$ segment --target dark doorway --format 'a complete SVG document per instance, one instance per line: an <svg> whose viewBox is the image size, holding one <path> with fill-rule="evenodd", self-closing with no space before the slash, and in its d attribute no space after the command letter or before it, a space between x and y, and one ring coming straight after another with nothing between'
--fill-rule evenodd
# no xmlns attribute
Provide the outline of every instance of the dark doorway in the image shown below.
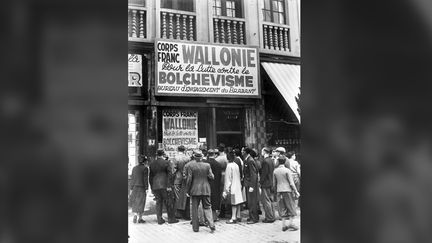
<svg viewBox="0 0 432 243"><path fill-rule="evenodd" d="M243 134L219 134L221 133L217 134L217 144L223 143L227 147L238 147L242 146L243 142Z"/></svg>
<svg viewBox="0 0 432 243"><path fill-rule="evenodd" d="M217 144L224 143L226 147L231 147L240 146L244 144L243 127L244 129L244 110L239 108L216 108L216 136Z"/></svg>

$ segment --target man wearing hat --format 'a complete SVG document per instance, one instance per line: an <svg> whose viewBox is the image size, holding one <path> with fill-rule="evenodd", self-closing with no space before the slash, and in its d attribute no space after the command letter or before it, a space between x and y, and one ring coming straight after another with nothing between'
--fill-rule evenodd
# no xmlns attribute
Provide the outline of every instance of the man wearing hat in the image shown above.
<svg viewBox="0 0 432 243"><path fill-rule="evenodd" d="M211 169L210 164L202 162L203 153L199 150L195 150L194 153L194 159L197 163L190 163L190 165L187 169L187 179L186 188L187 194L191 196L192 200L192 224L194 233L199 231L198 206L200 202L202 203L205 216L207 220L212 233L215 231L215 227L212 214L210 197L211 191L209 180L213 180L214 176Z"/></svg>
<svg viewBox="0 0 432 243"><path fill-rule="evenodd" d="M190 220L190 210L189 212L190 204L189 199L186 195L185 187L186 185L186 181L183 177L183 170L185 165L192 159L185 154L186 147L181 145L177 147L178 152L176 156L175 156L173 161L174 167L174 190L176 198L176 204L175 208L177 209L176 214L176 218L182 218Z"/></svg>
<svg viewBox="0 0 432 243"><path fill-rule="evenodd" d="M219 151L219 154L215 159L221 166L222 167L221 184L220 190L221 194L220 196L222 196L222 193L224 189L225 175L225 171L227 167L228 163L227 155L225 152L225 144L221 143L220 143L217 150ZM228 200L223 200L220 206L220 210L219 217L224 218L225 218L225 210L231 208L231 205L229 205Z"/></svg>
<svg viewBox="0 0 432 243"><path fill-rule="evenodd" d="M206 162L210 164L211 170L214 175L214 179L209 182L210 183L211 191L211 201L213 216L214 222L218 221L216 210L220 210L222 192L221 191L222 172L223 170L222 165L215 160L215 150L211 149L209 150L208 151L208 158Z"/></svg>
<svg viewBox="0 0 432 243"><path fill-rule="evenodd" d="M273 151L273 156L274 168L277 168L279 165L279 158L281 157L286 159L285 155L286 151L284 147L278 147L274 150ZM275 193L273 194L274 198L274 207L276 212L277 210L279 217L279 219L282 219L281 216L283 213L277 202L277 194Z"/></svg>
<svg viewBox="0 0 432 243"><path fill-rule="evenodd" d="M172 186L170 180L173 176L171 163L164 158L165 152L161 149L157 149L157 159L150 164L150 171L149 180L152 191L156 199L156 212L158 224L162 224L166 222L162 217L162 205L165 204L167 210L168 218L168 223L175 223L180 222L175 218L174 209L174 205L168 204L168 191L172 191Z"/></svg>
<svg viewBox="0 0 432 243"><path fill-rule="evenodd" d="M277 167L279 163L278 160L279 157L283 155L285 155L286 151L284 147L279 147L275 149L274 152L273 156L274 160L274 166Z"/></svg>
<svg viewBox="0 0 432 243"><path fill-rule="evenodd" d="M252 149L246 146L242 151L243 156L245 157L244 164L244 183L247 193L247 203L249 211L249 216L247 224L252 224L257 223L259 219L258 210L258 169L255 161L251 155Z"/></svg>
<svg viewBox="0 0 432 243"><path fill-rule="evenodd" d="M191 160L187 163L185 165L183 168L183 181L185 185L185 193L188 201L190 201L191 200L190 195L186 193L186 184L188 175L189 167L193 164L197 163L193 155ZM206 226L206 220L204 216L203 207L202 209L202 204L199 204L198 211L199 226ZM188 207L190 208L188 210L187 208L188 213L187 215L189 218L190 220L190 214L192 207L193 206L189 203ZM189 223L192 224L192 221Z"/></svg>

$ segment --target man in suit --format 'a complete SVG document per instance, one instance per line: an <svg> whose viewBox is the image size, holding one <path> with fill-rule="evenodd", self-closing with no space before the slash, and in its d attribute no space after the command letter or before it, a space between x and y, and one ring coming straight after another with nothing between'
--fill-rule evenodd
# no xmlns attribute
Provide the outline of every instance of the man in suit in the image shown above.
<svg viewBox="0 0 432 243"><path fill-rule="evenodd" d="M249 216L247 224L253 224L259 222L258 207L258 174L257 165L255 161L251 156L252 148L246 147L242 150L242 154L245 159L244 162L244 186L246 187L247 195L247 203L249 211Z"/></svg>
<svg viewBox="0 0 432 243"><path fill-rule="evenodd" d="M209 164L202 161L203 155L201 151L198 150L194 152L194 159L196 163L191 162L187 169L187 183L186 181L187 194L191 196L192 200L192 225L194 233L199 231L198 206L200 202L202 203L205 216L207 219L212 234L215 230L215 227L212 214L210 196L211 191L209 181L215 179Z"/></svg>
<svg viewBox="0 0 432 243"><path fill-rule="evenodd" d="M189 194L187 194L186 190L186 186L189 168L192 164L197 163L196 160L192 159L195 158L192 156L191 160L185 164L185 165L183 168L183 180L185 184L185 190L186 196L190 202L191 199ZM202 206L202 204L199 204L198 211L199 226L206 226L206 219L204 218L204 214ZM193 205L189 204L189 216L190 218L190 213L192 206ZM190 224L192 224L192 220L191 219Z"/></svg>
<svg viewBox="0 0 432 243"><path fill-rule="evenodd" d="M273 156L274 168L277 168L279 165L278 159L281 157L285 158L286 159L285 155L286 151L284 147L278 147L274 150L273 151ZM281 210L277 201L276 193L273 194L274 198L274 205L275 209L278 213L278 219L282 219L281 215L284 213Z"/></svg>
<svg viewBox="0 0 432 243"><path fill-rule="evenodd" d="M262 221L265 223L271 223L275 221L274 209L271 190L272 192L273 179L274 163L270 154L272 150L268 147L264 147L261 152L263 159L261 166L260 174L261 196L261 200L265 214L265 219Z"/></svg>
<svg viewBox="0 0 432 243"><path fill-rule="evenodd" d="M186 195L185 187L186 185L186 180L183 179L183 170L186 163L190 161L191 158L185 154L185 148L182 144L178 148L178 152L173 161L174 169L174 190L176 199L176 203L175 207L176 211L176 218L182 218L190 220L190 210L189 212L190 204L189 199Z"/></svg>
<svg viewBox="0 0 432 243"><path fill-rule="evenodd" d="M165 204L167 210L168 218L168 223L175 223L180 222L175 218L174 209L174 205L169 203L168 192L172 192L172 180L173 176L172 171L172 167L170 161L166 160L164 156L165 155L164 150L158 148L157 153L157 159L150 164L150 171L149 180L151 187L153 193L156 199L156 212L158 224L163 224L166 222L162 217L162 205Z"/></svg>
<svg viewBox="0 0 432 243"><path fill-rule="evenodd" d="M214 221L216 222L218 221L217 212L215 211L220 210L221 199L222 197L221 187L222 167L220 163L218 163L215 159L215 150L211 149L209 150L208 151L208 156L207 163L210 164L212 172L214 175L214 179L209 182L210 183L211 191L211 201L213 216Z"/></svg>
<svg viewBox="0 0 432 243"><path fill-rule="evenodd" d="M219 155L214 159L219 163L220 163L222 168L221 187L220 191L222 197L222 193L224 189L225 173L226 168L228 163L227 155L225 152L225 146L222 142L218 147ZM224 218L226 213L229 214L229 213L231 206L227 200L223 200L221 204L220 209L219 217Z"/></svg>

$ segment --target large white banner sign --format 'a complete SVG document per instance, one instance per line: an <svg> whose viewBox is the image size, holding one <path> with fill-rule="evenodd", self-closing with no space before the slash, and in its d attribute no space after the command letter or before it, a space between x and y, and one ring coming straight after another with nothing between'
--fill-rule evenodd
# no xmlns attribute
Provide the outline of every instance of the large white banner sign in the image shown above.
<svg viewBox="0 0 432 243"><path fill-rule="evenodd" d="M259 55L256 47L251 47L229 46L179 42L160 40L155 42L156 64L156 95L193 96L233 97L260 98L259 75Z"/></svg>

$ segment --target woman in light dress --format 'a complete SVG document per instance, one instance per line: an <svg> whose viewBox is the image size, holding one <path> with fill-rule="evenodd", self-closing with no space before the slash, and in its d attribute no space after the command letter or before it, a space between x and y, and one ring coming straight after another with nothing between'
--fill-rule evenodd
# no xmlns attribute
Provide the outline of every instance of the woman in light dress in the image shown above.
<svg viewBox="0 0 432 243"><path fill-rule="evenodd" d="M223 197L228 199L231 203L232 207L232 218L225 223L229 224L233 224L241 221L240 210L240 206L245 200L242 193L242 189L240 175L240 170L238 165L234 161L235 157L234 152L229 152L227 156L228 162L227 167L225 173L225 184L223 193Z"/></svg>

